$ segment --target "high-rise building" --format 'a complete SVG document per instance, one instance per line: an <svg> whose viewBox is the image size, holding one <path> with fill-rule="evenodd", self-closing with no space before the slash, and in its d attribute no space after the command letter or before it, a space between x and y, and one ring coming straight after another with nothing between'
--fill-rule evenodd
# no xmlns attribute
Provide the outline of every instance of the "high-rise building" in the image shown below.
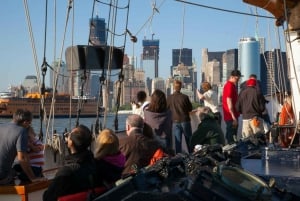
<svg viewBox="0 0 300 201"><path fill-rule="evenodd" d="M152 90L150 91L154 91L155 89L159 89L165 93L166 91L165 82L163 78L154 78L152 81Z"/></svg>
<svg viewBox="0 0 300 201"><path fill-rule="evenodd" d="M223 56L223 65L221 79L221 83L223 83L224 84L230 76L232 70L238 69L238 49L230 49L225 52Z"/></svg>
<svg viewBox="0 0 300 201"><path fill-rule="evenodd" d="M150 94L152 93L151 90L151 85L152 79L153 79L159 76L158 74L158 70L159 52L159 40L153 40L155 39L150 40L144 39L142 43L143 43L143 52L141 60L142 69L145 71L146 84Z"/></svg>
<svg viewBox="0 0 300 201"><path fill-rule="evenodd" d="M24 80L22 84L22 85L27 93L34 93L39 92L39 89L37 83L37 76L33 75L27 75Z"/></svg>
<svg viewBox="0 0 300 201"><path fill-rule="evenodd" d="M69 75L65 62L58 59L52 63L53 71L50 71L50 87L54 90L59 93L62 93L69 94ZM56 81L56 86L54 86L54 85Z"/></svg>
<svg viewBox="0 0 300 201"><path fill-rule="evenodd" d="M238 55L239 66L238 68L243 76L241 79L241 83L247 80L251 74L256 74L258 79L261 80L260 69L260 45L259 41L252 37L247 37L245 38L241 38L239 42L239 49L238 47L239 57Z"/></svg>
<svg viewBox="0 0 300 201"><path fill-rule="evenodd" d="M89 41L91 45L105 45L106 43L106 26L105 19L103 18L99 18L98 15L94 18L90 19L90 41Z"/></svg>
<svg viewBox="0 0 300 201"><path fill-rule="evenodd" d="M218 52L208 52L208 50L209 49L205 48L203 49L202 50L202 60L201 71L202 69L201 78L202 82L212 80L213 77L219 77L220 80L213 79L214 83L211 83L211 85L218 85L221 81L222 75L223 57L224 51ZM212 62L213 60L214 66L214 70L211 69L212 65L212 64L208 62ZM217 74L219 75L214 75L211 73ZM218 63L218 67L216 66Z"/></svg>
<svg viewBox="0 0 300 201"><path fill-rule="evenodd" d="M173 49L172 52L172 66L176 66L182 63L186 66L192 66L193 64L193 60L192 49L184 48L180 49Z"/></svg>
<svg viewBox="0 0 300 201"><path fill-rule="evenodd" d="M270 95L274 93L279 91L283 92L291 90L290 89L290 84L288 76L288 68L286 56L286 52L282 52L278 49L275 49L271 51L266 51L265 53L261 55L261 77L262 93L265 95Z"/></svg>

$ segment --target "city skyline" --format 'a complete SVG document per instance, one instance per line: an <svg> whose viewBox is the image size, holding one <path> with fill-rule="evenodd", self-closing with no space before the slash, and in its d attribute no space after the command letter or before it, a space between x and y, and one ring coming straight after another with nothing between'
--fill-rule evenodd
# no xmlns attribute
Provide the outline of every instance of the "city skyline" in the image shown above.
<svg viewBox="0 0 300 201"><path fill-rule="evenodd" d="M188 5L177 1L156 1L156 5L159 10L152 18L152 23L146 23L152 13L152 8L153 0L147 1L131 0L129 20L128 28L132 34L137 36L139 42L132 44L129 39L125 52L128 55L133 55L138 58L142 51L142 41L144 38L149 39L153 36L160 41L159 77L167 78L170 74L170 67L172 64L172 49L188 48L193 50L193 58L196 63L198 72L200 72L201 60L201 50L206 47L210 51L224 51L238 47L239 39L243 37L251 37L256 35L267 38L266 50L274 48L273 44L277 44L273 36L267 37L270 29L275 33L274 28L275 20L263 18L257 19L252 16L240 15L218 11L201 7ZM36 75L35 63L33 59L25 18L24 9L17 1L9 1L2 6L0 11L4 17L0 19L0 26L6 28L1 31L1 45L2 53L0 57L1 63L0 69L7 74L0 82L0 90L5 92L10 84L17 85L21 83L27 75ZM29 0L29 5L34 35L36 40L38 65L40 68L43 60L43 51L44 11L45 3L40 1L34 2ZM90 13L92 2L84 2L77 1L73 9L80 8L76 13L81 17L78 19L80 32L76 31L76 44L86 44L88 40L88 29L91 13ZM205 1L199 1L195 3L203 4L215 7L249 13L255 13L255 7L250 6L241 1L231 0L224 2L219 2L219 0ZM48 40L47 46L48 48L46 58L49 65L54 61L53 50L53 44ZM66 9L66 2L59 2L57 13L62 12ZM61 19L57 23L61 28L64 21L64 15L60 15ZM258 9L258 14L271 16L265 11ZM53 39L53 31L49 30L49 37ZM98 7L97 11L101 17L101 9ZM66 46L70 46L70 40ZM15 12L11 12L12 8Z"/></svg>

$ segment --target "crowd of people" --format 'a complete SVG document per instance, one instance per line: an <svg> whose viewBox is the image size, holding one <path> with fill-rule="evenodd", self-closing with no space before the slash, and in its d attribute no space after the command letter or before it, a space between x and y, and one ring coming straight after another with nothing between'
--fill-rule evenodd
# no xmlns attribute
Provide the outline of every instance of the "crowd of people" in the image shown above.
<svg viewBox="0 0 300 201"><path fill-rule="evenodd" d="M70 153L66 158L66 164L59 169L43 196L43 201L53 201L62 196L101 186L108 188L118 180L137 173L140 169L152 164L154 157L172 156L182 152L192 153L197 145L230 144L235 142L238 138L238 120L242 115L242 131L241 138L245 138L258 133L264 133L263 125L267 121L265 117L268 103L260 91L260 84L255 75L251 75L248 80L241 84L240 93L238 89L238 83L242 75L239 70L234 70L224 85L222 96L223 116L219 110L218 97L209 82L203 82L197 93L199 100L203 101L204 105L196 109L199 114L199 123L196 129L192 131L190 114L194 110L190 98L181 92L183 83L179 80L174 80L173 86L174 92L168 96L162 91L157 89L148 97L145 91L141 91L136 94L136 101L132 101L132 113L126 118L126 134L121 136L116 135L112 129L104 129L94 139L91 130L84 125L79 125L66 135L66 145ZM14 185L14 178L18 178L23 182L32 182L46 180L42 173L44 161L43 153L44 147L37 137L31 125L32 115L30 111L19 109L13 116L12 122L0 125L0 185ZM284 110L280 124L293 124L292 108L289 99L286 99L283 106ZM223 118L226 128L224 134L221 127ZM95 149L91 151L91 142L95 139ZM164 156L158 156L161 151ZM182 139L184 137L185 145Z"/></svg>

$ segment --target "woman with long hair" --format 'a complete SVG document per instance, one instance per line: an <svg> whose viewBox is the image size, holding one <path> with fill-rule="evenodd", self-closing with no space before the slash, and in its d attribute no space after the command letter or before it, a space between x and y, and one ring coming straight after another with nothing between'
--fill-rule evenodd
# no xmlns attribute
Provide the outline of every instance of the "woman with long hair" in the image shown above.
<svg viewBox="0 0 300 201"><path fill-rule="evenodd" d="M152 127L153 132L155 136L157 136L162 142L167 149L170 150L172 149L172 117L171 112L167 107L167 103L166 96L164 92L158 89L157 89L152 93L151 98L151 100L149 104L145 109L144 114L144 119L145 123Z"/></svg>

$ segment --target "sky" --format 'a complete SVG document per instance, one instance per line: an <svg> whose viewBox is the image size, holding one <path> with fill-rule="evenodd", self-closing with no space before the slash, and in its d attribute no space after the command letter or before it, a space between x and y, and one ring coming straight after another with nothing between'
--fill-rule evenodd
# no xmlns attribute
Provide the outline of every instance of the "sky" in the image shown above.
<svg viewBox="0 0 300 201"><path fill-rule="evenodd" d="M136 44L127 39L125 53L136 56L142 54L142 39L160 39L159 76L165 78L169 77L169 70L172 63L172 49L189 48L193 50L193 56L199 72L201 64L201 49L206 48L210 51L224 51L238 47L239 38L257 36L266 38L266 50L279 48L277 32L274 19L256 17L225 12L189 4L174 0L130 0L127 29L139 39ZM64 57L64 49L72 45L86 45L88 41L89 25L89 20L92 16L93 0L74 0L74 6L71 10L75 13L70 15L69 21L65 35L65 41L63 42L68 0L48 0L47 21L47 27L45 24L46 0L13 0L2 2L0 9L1 16L0 21L0 68L1 72L0 91L7 91L10 85L16 86L21 84L27 75L37 75L42 79L40 70L43 63L51 64L55 58ZM187 0L187 2L228 10L270 16L268 12L254 7L239 0ZM25 13L24 1L27 3L30 18L35 54L33 50ZM101 17L107 18L107 7L97 4L94 12ZM126 25L125 17L121 17L116 23L120 30ZM151 18L154 3L159 11ZM49 71L46 71L46 85L49 86ZM56 1L56 23L54 23L54 7ZM278 31L282 33L282 27ZM45 35L45 26L47 31ZM101 2L108 2L107 0Z"/></svg>

